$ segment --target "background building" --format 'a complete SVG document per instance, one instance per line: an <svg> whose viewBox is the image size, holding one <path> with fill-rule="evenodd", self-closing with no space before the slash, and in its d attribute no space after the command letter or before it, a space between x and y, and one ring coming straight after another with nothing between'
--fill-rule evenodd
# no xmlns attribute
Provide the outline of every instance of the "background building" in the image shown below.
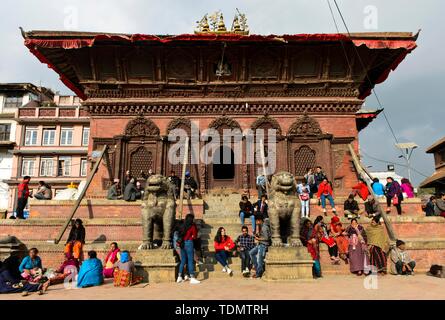
<svg viewBox="0 0 445 320"><path fill-rule="evenodd" d="M434 155L435 171L432 176L424 180L420 185L421 188L435 188L437 192L445 192L445 137L437 141L426 150L426 152Z"/></svg>
<svg viewBox="0 0 445 320"><path fill-rule="evenodd" d="M54 94L50 89L42 87L38 87L30 83L0 83L0 210L10 208L8 204L10 200L9 193L9 186L5 181L10 179L13 174L13 155L11 151L16 144L16 119L15 115L17 110L21 107L29 104L34 101L52 101Z"/></svg>
<svg viewBox="0 0 445 320"><path fill-rule="evenodd" d="M10 187L10 193L9 209L15 208L17 184L21 182L22 177L28 175L32 177L30 187L35 191L40 180L47 182L52 186L54 197L60 189L64 189L72 182L77 185L84 180L88 170L87 158L89 139L89 119L87 114L81 111L79 98L74 96L60 96L56 95L52 101L39 102L34 100L15 110L15 116L17 120L16 145L13 151L13 171L12 176L8 183Z"/></svg>

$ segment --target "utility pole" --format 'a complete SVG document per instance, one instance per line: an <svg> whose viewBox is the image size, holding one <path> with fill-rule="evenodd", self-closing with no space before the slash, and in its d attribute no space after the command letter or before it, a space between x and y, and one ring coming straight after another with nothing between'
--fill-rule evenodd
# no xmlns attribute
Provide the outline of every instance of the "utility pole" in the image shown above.
<svg viewBox="0 0 445 320"><path fill-rule="evenodd" d="M411 176L411 169L410 160L412 156L413 152L418 146L418 145L413 142L409 142L405 143L399 143L395 146L401 150L402 154L399 158L404 158L407 166L408 176L409 181L412 183Z"/></svg>

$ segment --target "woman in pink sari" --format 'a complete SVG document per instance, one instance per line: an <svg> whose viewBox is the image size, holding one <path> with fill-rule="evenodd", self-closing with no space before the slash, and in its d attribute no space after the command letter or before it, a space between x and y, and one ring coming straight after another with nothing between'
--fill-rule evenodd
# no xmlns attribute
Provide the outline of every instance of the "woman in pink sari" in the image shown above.
<svg viewBox="0 0 445 320"><path fill-rule="evenodd" d="M120 248L119 250L118 245L116 242L112 242L110 246L110 250L107 255L105 259L104 265L103 274L105 278L113 278L114 266L114 265L120 258Z"/></svg>

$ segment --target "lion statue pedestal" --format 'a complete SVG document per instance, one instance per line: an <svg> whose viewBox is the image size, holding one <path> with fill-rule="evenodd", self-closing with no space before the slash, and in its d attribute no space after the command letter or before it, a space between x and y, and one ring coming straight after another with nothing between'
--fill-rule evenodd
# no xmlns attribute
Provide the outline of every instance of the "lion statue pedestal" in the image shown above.
<svg viewBox="0 0 445 320"><path fill-rule="evenodd" d="M177 274L177 268L179 263L177 258L174 254L173 250L167 249L154 249L152 250L138 250L133 256L133 261L135 262L136 272L136 276L142 276L144 282L154 283L169 282L175 282Z"/></svg>
<svg viewBox="0 0 445 320"><path fill-rule="evenodd" d="M306 247L302 246L300 247L269 247L266 257L266 270L263 279L267 281L290 280L313 279L312 270L313 262L312 258L308 252Z"/></svg>
<svg viewBox="0 0 445 320"><path fill-rule="evenodd" d="M302 246L300 239L299 231L301 212L301 206L296 194L296 182L294 176L288 172L281 171L273 175L269 192L268 211L270 221L272 246L268 250L266 257L266 270L264 280L285 280L312 279L312 271L313 261L306 247Z"/></svg>
<svg viewBox="0 0 445 320"><path fill-rule="evenodd" d="M134 259L137 271L137 275L143 276L144 281L155 282L174 282L176 278L176 271L178 263L177 259L173 251L171 242L172 238L172 230L174 223L176 212L176 204L173 192L167 178L161 175L157 174L151 176L147 179L141 211L142 215L142 223L143 241L138 250L134 255ZM160 248L155 248L154 240L162 241Z"/></svg>

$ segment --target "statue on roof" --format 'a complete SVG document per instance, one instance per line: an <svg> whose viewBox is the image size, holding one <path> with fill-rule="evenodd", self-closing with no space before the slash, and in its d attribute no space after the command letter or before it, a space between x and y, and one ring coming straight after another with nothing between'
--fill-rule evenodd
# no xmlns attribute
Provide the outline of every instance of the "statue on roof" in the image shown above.
<svg viewBox="0 0 445 320"><path fill-rule="evenodd" d="M211 14L205 14L201 20L197 21L196 20L197 26L195 29L195 34L207 34L211 33L218 34L226 34L233 33L237 34L246 35L249 33L247 23L247 19L245 15L241 13L236 8L237 12L234 17L230 30L227 29L225 24L223 15L221 11L217 11Z"/></svg>

